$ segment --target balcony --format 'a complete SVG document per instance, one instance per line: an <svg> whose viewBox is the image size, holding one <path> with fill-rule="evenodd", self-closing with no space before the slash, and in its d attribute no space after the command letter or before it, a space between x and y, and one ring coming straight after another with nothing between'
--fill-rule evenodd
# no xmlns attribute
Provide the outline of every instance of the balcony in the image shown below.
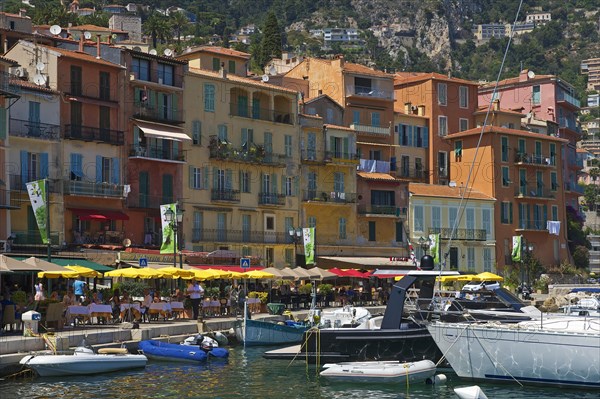
<svg viewBox="0 0 600 399"><path fill-rule="evenodd" d="M302 201L315 201L324 202L339 203L344 204L355 203L357 197L356 193L336 192L335 191L327 192L315 190L302 190Z"/></svg>
<svg viewBox="0 0 600 399"><path fill-rule="evenodd" d="M315 149L309 149L307 150L301 150L301 161L303 162L324 163L325 161L325 155L323 151Z"/></svg>
<svg viewBox="0 0 600 399"><path fill-rule="evenodd" d="M192 229L192 242L213 242L247 243L257 243L261 244L265 243L274 244L284 244L289 243L289 235L285 232L274 232L256 231L242 230L220 229Z"/></svg>
<svg viewBox="0 0 600 399"><path fill-rule="evenodd" d="M9 179L10 189L13 191L20 191L27 195L26 183L34 181L44 179L39 176L28 176L16 175L12 174L14 175L9 175ZM62 185L60 180L49 179L49 193L62 193Z"/></svg>
<svg viewBox="0 0 600 399"><path fill-rule="evenodd" d="M129 146L129 158L143 158L167 161L181 162L185 162L185 151L178 149L176 152L171 146L136 145Z"/></svg>
<svg viewBox="0 0 600 399"><path fill-rule="evenodd" d="M156 122L171 123L179 124L184 122L183 111L173 108L160 106L156 106L152 107L148 104L142 105L140 103L136 103L135 106L134 117L140 119L148 120Z"/></svg>
<svg viewBox="0 0 600 399"><path fill-rule="evenodd" d="M485 229L468 229L458 228L454 230L454 234L452 234L452 228L440 228L430 227L429 230L429 234L440 234L440 239L451 239L451 235L453 240L474 241L483 241L487 240L487 233Z"/></svg>
<svg viewBox="0 0 600 399"><path fill-rule="evenodd" d="M573 118L559 117L559 128L562 129L568 129L577 133L581 134L581 129L579 125L578 127L576 120Z"/></svg>
<svg viewBox="0 0 600 399"><path fill-rule="evenodd" d="M520 185L522 186L515 187L515 197L519 198L542 199L555 199L555 194L549 190L542 187L530 186L526 186Z"/></svg>
<svg viewBox="0 0 600 399"><path fill-rule="evenodd" d="M419 180L421 179L425 179L429 177L429 171L425 169L409 168L399 167L396 172L396 177L402 179L415 179Z"/></svg>
<svg viewBox="0 0 600 399"><path fill-rule="evenodd" d="M404 218L406 218L407 214L407 207L399 207L392 205L378 205L372 204L370 205L359 205L357 210L358 214L365 215L383 215Z"/></svg>
<svg viewBox="0 0 600 399"><path fill-rule="evenodd" d="M324 158L325 162L334 163L339 164L337 163L345 164L349 163L356 164L358 163L359 158L358 154L354 153L347 153L339 151L326 151Z"/></svg>
<svg viewBox="0 0 600 399"><path fill-rule="evenodd" d="M565 191L579 194L583 195L584 193L584 187L578 184L569 182L565 182L564 185L564 187Z"/></svg>
<svg viewBox="0 0 600 399"><path fill-rule="evenodd" d="M522 220L519 220L518 223L517 228L516 226L515 231L523 231L527 230L532 231L547 231L546 226L546 221L545 221L541 219L536 220L534 219L526 219Z"/></svg>
<svg viewBox="0 0 600 399"><path fill-rule="evenodd" d="M258 197L258 201L259 205L266 205L281 206L285 205L285 201L286 197L284 194L268 193L259 193Z"/></svg>
<svg viewBox="0 0 600 399"><path fill-rule="evenodd" d="M389 100L393 100L393 91L385 90L382 89L364 86L348 85L346 88L346 96L353 96L368 97Z"/></svg>
<svg viewBox="0 0 600 399"><path fill-rule="evenodd" d="M138 81L138 84L153 83L159 85L168 87L172 87L181 89L183 86L183 80L184 78L182 74L174 73L165 73L159 74L159 71L156 69L152 69L149 71L148 69L144 69L140 75L140 71L133 70L129 71L129 77L131 81Z"/></svg>
<svg viewBox="0 0 600 399"><path fill-rule="evenodd" d="M126 207L128 208L159 209L161 204L169 203L170 202L165 202L163 196L154 196L146 194L134 194L130 193L126 199Z"/></svg>
<svg viewBox="0 0 600 399"><path fill-rule="evenodd" d="M391 170L391 163L387 161L376 160L364 159L360 159L358 169L358 171L366 172L371 173L389 173Z"/></svg>
<svg viewBox="0 0 600 399"><path fill-rule="evenodd" d="M233 147L232 143L218 141L217 136L211 136L209 146L209 156L211 159L224 160L241 163L251 163L264 165L285 166L289 157L281 154L267 153L262 145L250 144L249 149Z"/></svg>
<svg viewBox="0 0 600 399"><path fill-rule="evenodd" d="M37 122L33 122L29 121L10 118L10 126L9 130L10 136L30 138L52 141L60 141L60 125L48 124Z"/></svg>
<svg viewBox="0 0 600 399"><path fill-rule="evenodd" d="M11 83L11 78L10 74L2 71L0 71L0 94L5 97L18 98L21 91L20 86Z"/></svg>
<svg viewBox="0 0 600 399"><path fill-rule="evenodd" d="M382 127L366 125L354 124L350 124L350 128L358 132L359 133L363 133L379 135L390 136L391 132L391 128L389 127Z"/></svg>
<svg viewBox="0 0 600 399"><path fill-rule="evenodd" d="M20 195L21 191L15 190L0 189L0 209L19 209L21 206L21 200Z"/></svg>
<svg viewBox="0 0 600 399"><path fill-rule="evenodd" d="M211 200L214 201L237 202L240 202L240 190L224 189L211 189Z"/></svg>
<svg viewBox="0 0 600 399"><path fill-rule="evenodd" d="M100 197L123 198L124 194L123 185L107 183L100 183L85 181L69 180L65 179L63 182L64 195L88 196L93 197Z"/></svg>
<svg viewBox="0 0 600 399"><path fill-rule="evenodd" d="M520 165L550 166L556 166L556 155L546 156L541 154L527 153L515 151L515 158L514 162Z"/></svg>
<svg viewBox="0 0 600 399"><path fill-rule="evenodd" d="M114 145L124 145L124 136L123 131L120 131L80 125L65 125L64 136L65 139L99 142Z"/></svg>
<svg viewBox="0 0 600 399"><path fill-rule="evenodd" d="M246 107L239 107L237 102L230 102L230 115L233 116L254 119L274 122L291 125L295 125L295 118L291 111L285 111L267 108L255 108L250 106Z"/></svg>
<svg viewBox="0 0 600 399"><path fill-rule="evenodd" d="M572 106L573 107L578 108L582 107L580 101L573 96L563 91L559 91L557 95L556 100L558 103L566 103Z"/></svg>

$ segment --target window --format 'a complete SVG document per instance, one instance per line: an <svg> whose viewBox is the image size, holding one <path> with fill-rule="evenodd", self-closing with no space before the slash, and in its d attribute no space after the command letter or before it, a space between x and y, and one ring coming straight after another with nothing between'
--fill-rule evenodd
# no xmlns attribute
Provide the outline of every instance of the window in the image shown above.
<svg viewBox="0 0 600 399"><path fill-rule="evenodd" d="M510 175L510 171L509 167L503 166L502 169L502 185L505 187L509 186L510 182L511 184Z"/></svg>
<svg viewBox="0 0 600 399"><path fill-rule="evenodd" d="M234 74L236 73L236 64L234 60L229 60L228 63L228 72Z"/></svg>
<svg viewBox="0 0 600 399"><path fill-rule="evenodd" d="M549 157L550 165L556 165L556 144L554 143L550 143L549 146L549 153L550 159Z"/></svg>
<svg viewBox="0 0 600 399"><path fill-rule="evenodd" d="M447 117L445 116L438 116L438 136L443 137L444 137L448 134Z"/></svg>
<svg viewBox="0 0 600 399"><path fill-rule="evenodd" d="M345 239L347 238L346 225L346 219L344 218L340 218L338 222L339 239Z"/></svg>
<svg viewBox="0 0 600 399"><path fill-rule="evenodd" d="M316 224L317 222L316 217L312 216L308 216L307 220L308 226L309 227L311 227L316 228Z"/></svg>
<svg viewBox="0 0 600 399"><path fill-rule="evenodd" d="M424 230L424 219L423 206L418 205L420 206L414 206L413 211L413 222L414 230L417 232L423 232Z"/></svg>
<svg viewBox="0 0 600 399"><path fill-rule="evenodd" d="M489 209L483 209L482 212L482 227L486 232L486 239L490 239L492 230L491 227L491 210Z"/></svg>
<svg viewBox="0 0 600 399"><path fill-rule="evenodd" d="M469 120L465 118L460 118L459 121L459 131L465 131L469 129Z"/></svg>
<svg viewBox="0 0 600 399"><path fill-rule="evenodd" d="M71 101L70 104L71 116L70 120L71 122L71 137L81 137L82 113L82 102Z"/></svg>
<svg viewBox="0 0 600 399"><path fill-rule="evenodd" d="M292 196L293 194L293 177L284 177L284 194L287 196Z"/></svg>
<svg viewBox="0 0 600 399"><path fill-rule="evenodd" d="M532 87L532 104L537 105L539 105L541 102L541 89L539 85L536 85Z"/></svg>
<svg viewBox="0 0 600 399"><path fill-rule="evenodd" d="M450 207L448 210L448 227L452 229L455 225L458 219L457 217L458 213L458 209L455 207Z"/></svg>
<svg viewBox="0 0 600 399"><path fill-rule="evenodd" d="M376 222L374 221L369 221L368 224L368 241L372 241L370 242L376 241Z"/></svg>
<svg viewBox="0 0 600 399"><path fill-rule="evenodd" d="M343 196L345 199L345 183L344 185L345 178L345 174L342 172L335 172L334 175L334 190L335 194L334 194L336 198L340 198Z"/></svg>
<svg viewBox="0 0 600 399"><path fill-rule="evenodd" d="M195 119L192 123L192 144L195 145L201 145L201 121Z"/></svg>
<svg viewBox="0 0 600 399"><path fill-rule="evenodd" d="M442 179L448 177L447 158L447 153L445 152L440 152L442 151L438 152L438 167L439 175Z"/></svg>
<svg viewBox="0 0 600 399"><path fill-rule="evenodd" d="M242 241L245 242L250 242L251 240L251 215L247 214L242 214Z"/></svg>
<svg viewBox="0 0 600 399"><path fill-rule="evenodd" d="M100 72L99 79L99 98L103 100L110 100L110 74L107 72Z"/></svg>
<svg viewBox="0 0 600 399"><path fill-rule="evenodd" d="M371 126L375 127L379 127L380 125L380 113L378 112L372 112L371 117Z"/></svg>
<svg viewBox="0 0 600 399"><path fill-rule="evenodd" d="M173 175L169 174L166 174L162 176L162 203L172 203L173 201Z"/></svg>
<svg viewBox="0 0 600 399"><path fill-rule="evenodd" d="M195 189L202 189L203 179L202 173L202 169L192 166L190 166L190 188Z"/></svg>
<svg viewBox="0 0 600 399"><path fill-rule="evenodd" d="M284 138L284 152L286 157L292 157L292 136L290 135L285 135Z"/></svg>
<svg viewBox="0 0 600 399"><path fill-rule="evenodd" d="M437 84L438 94L438 104L444 106L448 105L447 104L447 85L444 83L439 83Z"/></svg>
<svg viewBox="0 0 600 399"><path fill-rule="evenodd" d="M106 141L110 141L110 108L105 106L99 106L99 125L100 139Z"/></svg>
<svg viewBox="0 0 600 399"><path fill-rule="evenodd" d="M501 161L504 162L508 162L509 150L508 141L508 137L503 137L505 136L501 137Z"/></svg>
<svg viewBox="0 0 600 399"><path fill-rule="evenodd" d="M353 118L353 122L351 122L355 125L359 125L360 123L360 111L353 110L355 111L352 112Z"/></svg>
<svg viewBox="0 0 600 399"><path fill-rule="evenodd" d="M468 108L468 87L466 86L460 86L459 89L459 104L460 108Z"/></svg>
<svg viewBox="0 0 600 399"><path fill-rule="evenodd" d="M82 95L82 71L81 67L75 66L70 66L70 94L75 95Z"/></svg>
<svg viewBox="0 0 600 399"><path fill-rule="evenodd" d="M222 143L227 142L228 138L227 126L222 124L220 125L218 125L218 140Z"/></svg>
<svg viewBox="0 0 600 399"><path fill-rule="evenodd" d="M174 66L161 63L158 63L157 68L158 79L158 83L161 84L172 86L174 85Z"/></svg>
<svg viewBox="0 0 600 399"><path fill-rule="evenodd" d="M475 248L473 247L467 247L467 267L470 272L474 272L475 270Z"/></svg>
<svg viewBox="0 0 600 399"><path fill-rule="evenodd" d="M410 175L410 157L405 155L404 154L401 158L401 166L400 175L403 177L409 177Z"/></svg>
<svg viewBox="0 0 600 399"><path fill-rule="evenodd" d="M251 177L250 172L246 171L241 171L240 174L240 191L243 193L249 193L251 192L251 188L250 181L251 183L250 175Z"/></svg>
<svg viewBox="0 0 600 399"><path fill-rule="evenodd" d="M294 255L294 249L292 248L285 248L285 260L286 264L292 265L295 262L293 261Z"/></svg>
<svg viewBox="0 0 600 399"><path fill-rule="evenodd" d="M202 240L203 220L203 213L198 211L194 211L193 219L193 223L192 240L196 242Z"/></svg>
<svg viewBox="0 0 600 399"><path fill-rule="evenodd" d="M489 248L484 248L483 251L483 264L484 272L492 272L492 262L491 249Z"/></svg>
<svg viewBox="0 0 600 399"><path fill-rule="evenodd" d="M467 208L466 211L466 226L468 234L474 234L475 226L475 210L472 208Z"/></svg>
<svg viewBox="0 0 600 399"><path fill-rule="evenodd" d="M462 140L459 140L455 142L454 150L455 160L456 161L460 161L462 157L462 154L463 144Z"/></svg>
<svg viewBox="0 0 600 399"><path fill-rule="evenodd" d="M41 135L40 122L40 103L33 101L29 101L29 106L28 129L28 135L38 137ZM6 109L3 108L4 112L1 122L6 122ZM6 129L2 128L0 130L4 131ZM5 124L1 125L5 127Z"/></svg>
<svg viewBox="0 0 600 399"><path fill-rule="evenodd" d="M502 202L501 205L501 223L506 224L512 224L513 220L512 211L512 202Z"/></svg>
<svg viewBox="0 0 600 399"><path fill-rule="evenodd" d="M553 221L558 221L558 206L554 205L552 205L551 212L551 217Z"/></svg>
<svg viewBox="0 0 600 399"><path fill-rule="evenodd" d="M215 110L215 86L212 84L205 84L204 87L204 107L205 111L210 112L214 112Z"/></svg>
<svg viewBox="0 0 600 399"><path fill-rule="evenodd" d="M431 209L431 224L434 229L438 229L441 228L441 208L434 205Z"/></svg>
<svg viewBox="0 0 600 399"><path fill-rule="evenodd" d="M249 151L250 148L252 148L253 140L253 129L243 128L241 130L241 146L244 151Z"/></svg>
<svg viewBox="0 0 600 399"><path fill-rule="evenodd" d="M147 81L150 81L150 64L148 60L141 59L137 58L132 58L132 64L131 69L134 74L136 79Z"/></svg>
<svg viewBox="0 0 600 399"><path fill-rule="evenodd" d="M213 57L212 62L212 70L215 71L219 71L221 66L221 63L219 58L215 57Z"/></svg>

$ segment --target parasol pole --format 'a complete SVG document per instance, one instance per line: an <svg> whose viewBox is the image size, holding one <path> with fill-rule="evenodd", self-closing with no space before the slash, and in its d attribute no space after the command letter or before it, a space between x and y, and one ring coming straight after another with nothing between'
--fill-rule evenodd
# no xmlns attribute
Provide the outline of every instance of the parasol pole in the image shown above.
<svg viewBox="0 0 600 399"><path fill-rule="evenodd" d="M46 214L46 227L47 249L47 261L51 263L51 249L50 226L50 198L49 189L50 187L48 178L44 179L45 189Z"/></svg>

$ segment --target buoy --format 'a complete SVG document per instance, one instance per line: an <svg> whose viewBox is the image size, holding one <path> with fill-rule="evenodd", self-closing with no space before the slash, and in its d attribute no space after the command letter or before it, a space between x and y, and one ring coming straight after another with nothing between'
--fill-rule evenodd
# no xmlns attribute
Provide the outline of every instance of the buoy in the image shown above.
<svg viewBox="0 0 600 399"><path fill-rule="evenodd" d="M431 385L445 385L447 380L447 377L443 374L437 374L436 376L430 377L426 379L426 384Z"/></svg>
<svg viewBox="0 0 600 399"><path fill-rule="evenodd" d="M475 386L464 387L460 388L454 388L455 394L461 399L488 399L484 392L483 392L479 386L475 385Z"/></svg>

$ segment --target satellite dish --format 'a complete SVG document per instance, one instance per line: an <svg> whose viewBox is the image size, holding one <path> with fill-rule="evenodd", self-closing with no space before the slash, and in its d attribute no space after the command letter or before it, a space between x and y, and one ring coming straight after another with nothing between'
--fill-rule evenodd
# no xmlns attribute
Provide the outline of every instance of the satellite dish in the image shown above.
<svg viewBox="0 0 600 399"><path fill-rule="evenodd" d="M116 33L113 33L111 36L112 39L117 39L117 37L118 37Z"/></svg>
<svg viewBox="0 0 600 399"><path fill-rule="evenodd" d="M59 35L62 31L62 28L58 25L52 25L49 30L51 34L55 35Z"/></svg>
<svg viewBox="0 0 600 399"><path fill-rule="evenodd" d="M168 57L171 57L173 55L173 51L170 49L168 48L164 50L163 54Z"/></svg>
<svg viewBox="0 0 600 399"><path fill-rule="evenodd" d="M153 55L157 55L157 50L155 49L151 49L149 52L149 54Z"/></svg>
<svg viewBox="0 0 600 399"><path fill-rule="evenodd" d="M39 71L43 71L45 68L45 64L42 62L38 62L36 65L36 69Z"/></svg>
<svg viewBox="0 0 600 399"><path fill-rule="evenodd" d="M125 238L122 243L123 243L123 246L128 247L130 247L132 243L130 239L129 238Z"/></svg>
<svg viewBox="0 0 600 399"><path fill-rule="evenodd" d="M535 78L536 75L535 74L533 71L528 71L527 75L529 79L531 79Z"/></svg>
<svg viewBox="0 0 600 399"><path fill-rule="evenodd" d="M265 73L262 77L262 81L266 83L267 82L269 81L269 76L266 74Z"/></svg>
<svg viewBox="0 0 600 399"><path fill-rule="evenodd" d="M46 82L46 78L44 75L37 73L39 74L34 75L33 80L33 81L36 85L41 86L45 84Z"/></svg>
<svg viewBox="0 0 600 399"><path fill-rule="evenodd" d="M85 31L84 34L84 38L87 40L91 39L91 33L87 31Z"/></svg>
<svg viewBox="0 0 600 399"><path fill-rule="evenodd" d="M277 69L273 66L275 65L271 65L269 69L269 74L271 75L275 75L277 71L275 70Z"/></svg>
<svg viewBox="0 0 600 399"><path fill-rule="evenodd" d="M134 51L141 52L141 48L137 46L134 46L132 50Z"/></svg>

